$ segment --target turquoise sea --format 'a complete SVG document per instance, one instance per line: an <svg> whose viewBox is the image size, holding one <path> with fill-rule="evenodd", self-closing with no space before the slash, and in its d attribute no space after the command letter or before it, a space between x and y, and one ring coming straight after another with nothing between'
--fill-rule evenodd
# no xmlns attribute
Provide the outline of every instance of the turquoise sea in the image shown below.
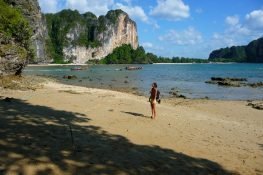
<svg viewBox="0 0 263 175"><path fill-rule="evenodd" d="M242 64L232 63L230 64L163 64L137 65L143 67L143 69L131 71L123 69L129 65L94 65L84 66L85 70L72 71L71 68L80 66L35 66L25 68L25 75L41 75L53 77L64 83L88 87L111 89L132 89L143 95L148 96L152 82L157 82L159 88L163 97L172 97L169 93L172 88L180 92L178 93L190 98L203 98L208 97L212 99L243 100L256 100L254 99L263 100L263 88L254 88L246 86L244 87L226 87L210 84L206 84L205 81L210 80L211 77L230 77L247 78L248 82L263 82L263 64ZM74 75L78 77L77 79L72 79L68 80L63 78L64 75Z"/></svg>

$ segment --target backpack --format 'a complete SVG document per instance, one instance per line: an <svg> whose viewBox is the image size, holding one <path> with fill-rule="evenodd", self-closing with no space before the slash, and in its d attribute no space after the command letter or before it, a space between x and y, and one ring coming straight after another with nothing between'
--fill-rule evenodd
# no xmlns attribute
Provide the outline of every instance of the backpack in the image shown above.
<svg viewBox="0 0 263 175"><path fill-rule="evenodd" d="M157 89L156 100L160 105L161 101L160 96L160 91L158 90ZM149 97L149 102L151 102L151 97Z"/></svg>
<svg viewBox="0 0 263 175"><path fill-rule="evenodd" d="M156 100L160 105L161 101L160 96L160 91L158 90L157 89Z"/></svg>

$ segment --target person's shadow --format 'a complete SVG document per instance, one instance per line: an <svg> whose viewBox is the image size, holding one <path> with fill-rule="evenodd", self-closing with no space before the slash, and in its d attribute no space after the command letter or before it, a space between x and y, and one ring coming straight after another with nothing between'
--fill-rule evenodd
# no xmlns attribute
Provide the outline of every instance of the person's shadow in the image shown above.
<svg viewBox="0 0 263 175"><path fill-rule="evenodd" d="M132 116L139 117L143 117L151 119L151 116L145 116L144 114L132 112L120 111L123 113L128 114Z"/></svg>
<svg viewBox="0 0 263 175"><path fill-rule="evenodd" d="M217 163L206 159L192 157L185 154L176 152L172 150L150 145L137 145L132 143L126 138L122 136L109 133L96 126L90 125L88 116L81 114L57 110L49 107L33 105L18 99L11 99L6 101L2 99L0 102L0 174L17 174L21 175L28 174L34 174L38 175L47 174L74 174L78 175L97 174L154 174L158 175L163 174L179 175L186 174L235 174L235 173L225 169Z"/></svg>

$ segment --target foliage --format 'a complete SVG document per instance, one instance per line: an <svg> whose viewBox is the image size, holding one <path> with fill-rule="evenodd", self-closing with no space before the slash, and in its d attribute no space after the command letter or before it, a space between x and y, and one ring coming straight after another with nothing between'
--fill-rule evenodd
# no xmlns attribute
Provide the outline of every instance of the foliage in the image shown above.
<svg viewBox="0 0 263 175"><path fill-rule="evenodd" d="M94 48L100 47L103 44L97 39L97 35L107 30L107 25L115 24L119 14L124 12L120 10L115 10L108 12L106 16L100 16L98 19L93 13L89 12L83 14L79 14L79 12L75 10L76 11L68 10L64 10L56 14L46 14L47 25L49 33L51 47L50 45L48 49L55 61L56 62L60 62L63 57L63 48L71 44L74 46L83 46L89 48L89 47ZM68 32L75 36L69 39L67 36Z"/></svg>
<svg viewBox="0 0 263 175"><path fill-rule="evenodd" d="M263 38L259 38L258 40L255 40L251 42L246 46L235 46L224 48L212 51L209 56L209 61L218 62L263 62Z"/></svg>
<svg viewBox="0 0 263 175"><path fill-rule="evenodd" d="M111 10L107 13L105 17L109 20L110 20L111 23L116 24L118 18L121 13L125 13L120 9L116 9L118 10Z"/></svg>
<svg viewBox="0 0 263 175"><path fill-rule="evenodd" d="M32 59L32 61L35 57L34 50L32 49L31 38L32 34L32 30L27 19L26 20L20 11L20 10L10 6L5 2L2 0L0 0L0 40L1 44L0 47L0 51L1 57L5 57L10 56L17 58L20 62L26 63L27 60ZM20 70L16 73L20 74L22 70Z"/></svg>
<svg viewBox="0 0 263 175"><path fill-rule="evenodd" d="M28 22L17 9L11 7L1 0L0 1L0 33L2 33L8 37L12 38L17 43L21 46L27 48L25 49L29 49L30 45L30 39L32 35L32 32Z"/></svg>
<svg viewBox="0 0 263 175"><path fill-rule="evenodd" d="M98 28L97 28L99 33L101 33L107 29L106 23L107 21L105 17L104 16L100 16L98 19Z"/></svg>
<svg viewBox="0 0 263 175"><path fill-rule="evenodd" d="M162 57L158 57L152 53L145 53L145 51L143 47L142 46L138 47L135 51L130 45L125 44L117 48L110 54L100 61L101 64L141 64L160 63L206 63L209 61L207 60L201 59L185 58L173 57L175 58Z"/></svg>
<svg viewBox="0 0 263 175"><path fill-rule="evenodd" d="M46 14L47 25L49 33L50 40L47 41L47 47L48 51L51 55L52 59L53 58L55 63L64 63L63 58L63 46L67 45L68 43L67 38L66 40L66 35L70 30L72 28L78 23L80 24L84 23L82 20L81 15L76 11L68 10L64 10L56 14Z"/></svg>
<svg viewBox="0 0 263 175"><path fill-rule="evenodd" d="M263 63L263 37L261 38L260 38L249 43L246 47L247 61L250 62Z"/></svg>
<svg viewBox="0 0 263 175"><path fill-rule="evenodd" d="M130 44L125 44L115 49L114 48L113 52L100 61L100 63L105 64L142 64L149 63L146 58L145 52L143 48L144 47L138 47L135 51Z"/></svg>

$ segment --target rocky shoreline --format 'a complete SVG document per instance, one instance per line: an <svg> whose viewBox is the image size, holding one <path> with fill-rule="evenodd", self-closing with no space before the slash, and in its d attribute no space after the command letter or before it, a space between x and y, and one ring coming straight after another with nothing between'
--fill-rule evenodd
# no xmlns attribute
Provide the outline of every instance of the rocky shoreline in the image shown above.
<svg viewBox="0 0 263 175"><path fill-rule="evenodd" d="M211 77L211 80L204 82L210 84L215 84L220 86L231 87L239 87L246 86L250 87L255 88L263 87L263 82L248 83L248 80L245 78L235 78L225 77L227 78L219 77Z"/></svg>
<svg viewBox="0 0 263 175"><path fill-rule="evenodd" d="M0 77L0 89L4 89L17 90L24 91L31 90L36 91L37 89L41 89L45 83L52 82L57 82L57 80L56 79L49 76L30 76L26 75L28 76L8 76ZM165 97L161 95L161 99L164 101L170 102L176 100L182 101L189 100L213 100L208 97L197 99L193 99L189 98L184 95L181 94L180 91L175 88L172 88L169 93L171 95L167 97ZM87 87L87 88L107 90L119 92L136 95L137 96L146 96L139 92L137 88L133 87L134 88L114 88L110 86L108 87L103 88L99 88ZM262 100L242 100L247 102L247 106L250 106L255 109L259 110L263 110L263 104ZM247 81L246 79L242 78L213 78L213 82L220 81L225 81L240 82ZM64 75L63 78L69 80L74 79L78 79L78 77L77 76L69 75ZM212 83L215 84L217 83Z"/></svg>

